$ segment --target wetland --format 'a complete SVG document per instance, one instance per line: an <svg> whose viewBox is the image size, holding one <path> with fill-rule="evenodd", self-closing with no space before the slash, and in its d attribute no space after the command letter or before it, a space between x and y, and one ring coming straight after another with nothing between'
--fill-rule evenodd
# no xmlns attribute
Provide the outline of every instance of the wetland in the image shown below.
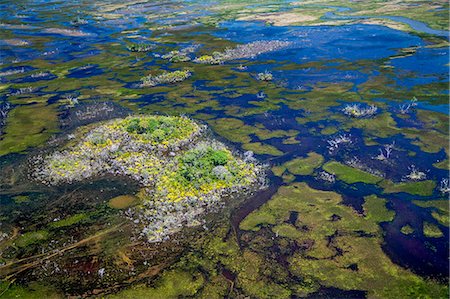
<svg viewBox="0 0 450 299"><path fill-rule="evenodd" d="M0 298L449 298L449 72L448 1L258 1L115 1L29 1L0 1Z"/></svg>

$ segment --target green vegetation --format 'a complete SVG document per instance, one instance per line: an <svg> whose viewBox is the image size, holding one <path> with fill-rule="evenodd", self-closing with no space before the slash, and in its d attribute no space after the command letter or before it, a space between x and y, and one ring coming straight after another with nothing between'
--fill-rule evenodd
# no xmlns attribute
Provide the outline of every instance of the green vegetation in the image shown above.
<svg viewBox="0 0 450 299"><path fill-rule="evenodd" d="M196 147L179 156L176 168L168 168L161 176L156 185L156 197L165 195L168 200L177 202L185 198L196 197L206 200L205 196L213 192L229 188L247 186L256 180L253 164L247 164L233 157L232 153L224 147L218 144L199 143Z"/></svg>
<svg viewBox="0 0 450 299"><path fill-rule="evenodd" d="M203 276L201 275L192 276L188 273L175 270L164 272L152 288L145 285L136 285L129 289L119 292L115 295L107 296L107 298L128 299L143 298L166 299L173 298L175 299L181 296L194 296L198 291L204 282Z"/></svg>
<svg viewBox="0 0 450 299"><path fill-rule="evenodd" d="M61 293L53 288L54 287L38 284L37 282L33 282L29 283L26 287L20 286L22 285L12 283L4 282L0 282L0 298L16 298L39 299L45 298L52 299L60 299L65 297Z"/></svg>
<svg viewBox="0 0 450 299"><path fill-rule="evenodd" d="M14 153L21 152L31 147L40 145L47 140L50 136L58 131L56 112L54 107L38 104L33 105L21 106L14 109L10 112L6 123L5 134L0 141L0 156L10 153Z"/></svg>
<svg viewBox="0 0 450 299"><path fill-rule="evenodd" d="M165 72L161 74L156 76L152 75L144 76L146 77L141 78L142 83L141 87L152 87L163 84L171 84L183 81L190 77L191 77L192 74L191 74L190 70L176 70L178 71L170 72Z"/></svg>
<svg viewBox="0 0 450 299"><path fill-rule="evenodd" d="M372 195L365 197L365 202L363 205L364 210L366 214L366 219L371 220L378 223L383 222L388 222L393 220L396 212L386 209L386 200L378 197L374 195Z"/></svg>
<svg viewBox="0 0 450 299"><path fill-rule="evenodd" d="M404 225L406 226L402 226L400 231L402 231L400 232L406 235L410 235L410 234L414 233L414 231L413 227L412 227L409 225Z"/></svg>
<svg viewBox="0 0 450 299"><path fill-rule="evenodd" d="M281 165L273 168L274 173L278 176L281 176L286 170L295 175L311 175L315 169L321 166L324 160L323 156L314 152L309 152L305 158L296 158Z"/></svg>
<svg viewBox="0 0 450 299"><path fill-rule="evenodd" d="M144 117L131 117L126 119L118 125L123 127L129 133L133 136L145 142L148 142L152 144L168 144L177 140L181 140L186 138L193 132L199 130L197 125L185 117L176 117L154 116L148 116Z"/></svg>
<svg viewBox="0 0 450 299"><path fill-rule="evenodd" d="M387 180L383 180L379 185L384 189L384 193L397 193L402 192L409 193L414 195L427 196L432 195L433 191L436 186L436 182L430 180L414 182L406 182L396 183Z"/></svg>
<svg viewBox="0 0 450 299"><path fill-rule="evenodd" d="M448 227L450 225L449 210L449 200L447 199L442 199L440 200L430 200L424 201L414 200L413 203L418 206L426 208L431 211L431 214L440 224Z"/></svg>
<svg viewBox="0 0 450 299"><path fill-rule="evenodd" d="M370 184L375 184L381 181L382 178L373 175L364 171L345 165L335 161L327 162L323 167L324 170L330 173L335 174L338 179L350 184L354 183L359 182Z"/></svg>
<svg viewBox="0 0 450 299"><path fill-rule="evenodd" d="M132 52L147 52L155 48L155 45L151 44L137 43L132 43L127 45L127 49Z"/></svg>
<svg viewBox="0 0 450 299"><path fill-rule="evenodd" d="M84 213L79 213L57 221L52 222L49 226L52 228L60 228L70 226L79 223L88 218L88 215Z"/></svg>
<svg viewBox="0 0 450 299"><path fill-rule="evenodd" d="M48 239L49 235L48 231L42 230L38 230L40 231L28 232L23 234L18 237L15 241L15 245L22 248Z"/></svg>
<svg viewBox="0 0 450 299"><path fill-rule="evenodd" d="M68 144L63 151L57 151L45 157L42 165L38 165L34 171L35 178L46 184L51 185L84 180L105 174L124 175L133 178L143 187L137 196L144 203L138 207L144 213L149 213L153 216L147 218L148 226L143 229L151 241L158 242L180 229L183 223L188 223L192 226L201 222L196 219L201 213L196 210L204 211L204 206L215 205L222 198L228 195L236 195L241 191L259 187L263 179L261 166L234 156L225 145L202 135L203 127L185 117L155 116L130 116L124 119L116 119L103 123L80 128L76 134L76 140ZM109 202L111 208L123 209L137 202L135 196L118 196ZM83 216L79 215L53 223L53 227L63 227L82 220Z"/></svg>
<svg viewBox="0 0 450 299"><path fill-rule="evenodd" d="M263 155L266 154L266 155L279 156L283 155L283 152L279 150L275 147L271 145L262 143L260 142L257 142L253 143L247 143L243 145L243 148L247 150L253 151L254 153Z"/></svg>
<svg viewBox="0 0 450 299"><path fill-rule="evenodd" d="M439 227L431 223L425 222L423 224L423 232L424 236L431 238L439 238L443 236L443 234Z"/></svg>
<svg viewBox="0 0 450 299"><path fill-rule="evenodd" d="M379 223L392 220L394 214L385 207L386 201L375 196L366 197L364 206L365 217L361 216L349 207L342 205L342 197L336 193L316 190L309 187L304 183L295 183L280 188L275 196L260 208L249 215L240 225L241 229L259 232L264 228L270 229L273 233L281 237L295 240L299 244L312 244L307 249L301 252L295 252L288 260L290 272L296 276L302 283L296 283L295 293L305 295L315 291L321 286L334 287L347 290L366 290L369 297L380 298L405 298L423 296L427 296L435 298L444 298L449 290L436 282L424 279L395 264L386 256L381 247L383 240ZM286 223L292 210L300 213L295 226ZM363 236L357 232L363 232L368 235ZM263 237L260 233L255 239Z"/></svg>

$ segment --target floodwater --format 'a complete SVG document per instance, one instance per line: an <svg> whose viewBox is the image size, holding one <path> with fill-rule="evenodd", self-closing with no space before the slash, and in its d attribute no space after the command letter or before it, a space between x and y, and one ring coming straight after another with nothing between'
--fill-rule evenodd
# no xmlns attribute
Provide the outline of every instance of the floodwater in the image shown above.
<svg viewBox="0 0 450 299"><path fill-rule="evenodd" d="M245 151L247 143L261 143L276 149L278 153L255 150L256 157L270 168L313 152L322 155L324 160L345 163L354 158L387 180L397 183L404 182L413 165L436 185L429 193L387 192L380 185L367 183L346 183L338 178L331 184L317 179L318 170L311 174L294 176L291 181L305 182L314 189L332 191L342 195L344 205L363 215L364 196L375 195L387 201L386 207L395 213L394 220L381 223L383 252L396 264L422 277L448 281L449 228L430 214L438 208L423 208L414 201L446 200L448 195L439 190L440 183L448 177L448 163L441 167L436 164L448 159L448 71L449 47L430 47L431 41L422 36L377 25L309 26L268 26L262 22L224 20L217 27L200 25L192 20L213 15L206 4L199 2L138 3L108 11L97 1L66 2L35 1L0 1L0 74L0 107L9 102L8 118L0 118L0 152L7 152L6 143L14 149L16 144L31 140L12 124L21 116L39 141L0 156L0 231L6 234L0 241L0 266L69 244L67 232L51 231L51 238L22 247L10 246L7 240L17 228L22 233L47 230L47 223L84 212L90 220L74 226L70 232L79 240L111 226L111 219L129 219L103 205L114 196L138 192L137 184L125 178L102 178L56 188L47 188L29 178L29 159L60 146L65 136L80 125L135 113L183 114L209 124L213 132L238 151ZM164 53L192 45L200 45L190 58L227 47L262 40L278 40L292 42L287 48L216 66L202 66L191 62L176 64L160 58ZM235 231L240 248L247 246L239 239L245 234L238 226L247 216L270 200L280 187L292 184L268 171L269 187L229 207L228 229ZM194 76L177 87L148 90L137 87L140 79L153 70L172 70L192 67ZM34 281L52 284L67 294L77 294L76 283L64 288L64 279L83 273L74 269L52 279L31 267L13 274L19 285ZM378 117L364 125L341 112L349 102L378 105ZM313 297L366 297L365 290L346 290L322 284L320 290L309 294ZM250 140L244 142L228 137L226 124L219 126L217 121L226 118L239 119L249 130L238 133ZM411 19L395 16L386 18L406 23L416 31L447 38L449 32L432 29L425 24ZM328 140L341 134L351 135L352 144L330 153ZM90 284L83 285L79 292L92 295L91 289L101 289L110 294L112 282L93 282L86 278ZM156 47L148 53L132 53L125 48L130 41L151 43ZM384 145L395 144L389 163L375 159ZM438 237L427 237L423 232L424 222L435 224L443 234ZM275 78L271 84L263 85L255 80L255 74L269 70ZM77 251L77 259L89 259L102 253L89 247ZM129 286L132 277L120 274L115 278L119 289ZM414 96L419 101L405 116L399 112L401 105L409 103ZM339 16L332 13L325 14L326 19L341 19L347 10L338 8ZM99 113L88 120L79 117L91 108ZM129 230L113 238L120 245L129 236ZM291 212L290 224L302 219L302 212ZM46 111L47 115L33 122L35 111ZM416 233L404 234L400 230L408 224ZM89 271L95 272L104 267L97 260ZM8 282L10 272L0 272L1 278ZM292 135L270 134L277 131L293 131ZM73 105L67 105L69 97L78 99ZM162 29L150 28L149 24L159 24ZM156 260L164 260L164 256L151 255ZM77 18L81 18L86 22L74 25ZM207 236L215 231L202 231ZM32 91L20 91L30 86ZM290 136L296 142L286 142ZM254 128L267 130L262 133Z"/></svg>

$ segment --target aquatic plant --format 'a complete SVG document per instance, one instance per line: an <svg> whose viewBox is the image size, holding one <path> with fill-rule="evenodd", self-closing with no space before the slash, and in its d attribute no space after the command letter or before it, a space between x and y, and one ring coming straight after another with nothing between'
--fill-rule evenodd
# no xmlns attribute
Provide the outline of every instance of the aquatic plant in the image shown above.
<svg viewBox="0 0 450 299"><path fill-rule="evenodd" d="M410 172L409 174L405 176L405 178L410 180L417 181L425 180L426 178L426 176L425 172L420 171L417 169L416 169L415 165L412 165L407 168L411 171Z"/></svg>
<svg viewBox="0 0 450 299"><path fill-rule="evenodd" d="M178 71L171 72L167 72L167 71L161 74L156 76L152 75L149 75L141 79L142 83L141 86L144 87L151 87L163 84L172 84L178 82L184 81L192 75L190 71L191 70L176 70Z"/></svg>
<svg viewBox="0 0 450 299"><path fill-rule="evenodd" d="M378 109L375 105L371 105L367 107L362 107L358 104L348 104L341 110L344 114L354 118L369 117L374 115L377 113Z"/></svg>
<svg viewBox="0 0 450 299"><path fill-rule="evenodd" d="M155 48L155 45L151 44L141 43L132 43L127 45L127 49L132 52L147 52Z"/></svg>
<svg viewBox="0 0 450 299"><path fill-rule="evenodd" d="M273 76L272 73L266 70L267 71L259 73L256 75L256 79L260 81L271 81L273 80Z"/></svg>
<svg viewBox="0 0 450 299"><path fill-rule="evenodd" d="M408 103L400 105L399 108L401 114L405 114L409 113L410 109L417 106L418 105L417 102L418 101L416 97L412 97L414 98Z"/></svg>

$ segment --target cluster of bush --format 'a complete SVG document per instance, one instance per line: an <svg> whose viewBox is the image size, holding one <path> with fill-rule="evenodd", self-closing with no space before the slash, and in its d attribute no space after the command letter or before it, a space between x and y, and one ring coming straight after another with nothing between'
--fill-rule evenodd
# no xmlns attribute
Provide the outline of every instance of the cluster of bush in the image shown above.
<svg viewBox="0 0 450 299"><path fill-rule="evenodd" d="M163 84L172 84L178 82L184 81L192 75L190 71L191 70L176 70L178 71L170 72L165 72L159 75L153 76L155 75L150 75L146 76L141 79L142 83L141 86L144 87L152 87Z"/></svg>
<svg viewBox="0 0 450 299"><path fill-rule="evenodd" d="M147 52L155 48L155 46L154 44L138 43L132 43L127 45L127 49L132 52Z"/></svg>
<svg viewBox="0 0 450 299"><path fill-rule="evenodd" d="M198 217L210 207L217 206L225 195L239 194L252 188L261 187L263 180L263 168L255 162L250 153L241 158L233 154L225 145L212 139L204 133L204 127L185 117L156 116L131 116L81 128L72 137L71 146L66 146L63 150L54 152L46 156L34 157L34 170L32 176L44 184L51 185L80 181L106 174L120 175L131 177L140 183L142 190L139 194L144 204L133 213L134 217L140 219L142 230L150 241L155 242L163 240L186 225L200 224Z"/></svg>

